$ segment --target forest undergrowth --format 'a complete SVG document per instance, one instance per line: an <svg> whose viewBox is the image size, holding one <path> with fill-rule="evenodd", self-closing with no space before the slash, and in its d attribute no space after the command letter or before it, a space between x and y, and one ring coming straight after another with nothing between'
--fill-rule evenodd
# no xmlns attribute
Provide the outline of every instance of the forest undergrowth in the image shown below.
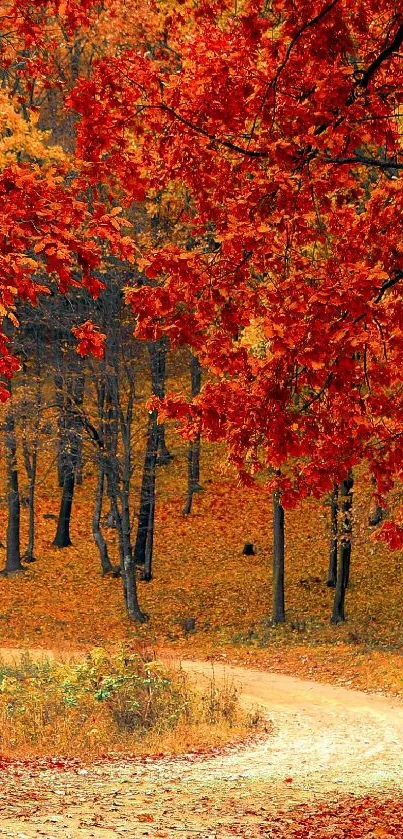
<svg viewBox="0 0 403 839"><path fill-rule="evenodd" d="M178 754L191 750L210 750L249 736L263 728L259 713L248 714L241 709L236 688L229 678L218 685L213 673L202 689L198 691L180 667L164 664L153 657L130 653L123 648L119 654L112 655L102 648L95 648L80 660L53 660L48 657L38 658L26 653L13 661L0 659L0 753L3 758L35 758L56 755L81 759L86 758L120 756Z"/></svg>

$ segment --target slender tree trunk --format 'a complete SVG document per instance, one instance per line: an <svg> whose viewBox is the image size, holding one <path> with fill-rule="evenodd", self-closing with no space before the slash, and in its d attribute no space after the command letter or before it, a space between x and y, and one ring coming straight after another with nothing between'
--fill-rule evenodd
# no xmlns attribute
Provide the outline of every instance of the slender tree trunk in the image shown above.
<svg viewBox="0 0 403 839"><path fill-rule="evenodd" d="M136 572L130 537L130 520L127 515L127 512L124 508L123 515L120 515L120 530L122 543L123 557L123 566L125 582L126 604L129 617L138 622L146 622L147 616L141 611L138 600L136 578Z"/></svg>
<svg viewBox="0 0 403 839"><path fill-rule="evenodd" d="M129 392L125 414L121 403L119 390L118 359L116 340L111 351L110 362L113 368L113 373L108 375L106 392L107 396L107 406L109 415L106 427L107 434L106 438L109 454L107 459L108 473L108 492L111 503L111 509L118 533L121 573L124 597L129 618L134 621L144 624L148 619L148 615L142 611L139 604L137 590L136 571L131 542L130 498L131 460L131 433L135 392L134 381L129 368L126 372L129 380ZM123 467L121 470L117 454L117 442L120 427L123 446Z"/></svg>
<svg viewBox="0 0 403 839"><path fill-rule="evenodd" d="M328 588L336 588L337 578L337 567L338 545L338 485L335 483L331 498L331 514L330 518L331 528L330 551L329 556L329 564L327 584Z"/></svg>
<svg viewBox="0 0 403 839"><path fill-rule="evenodd" d="M158 440L157 411L152 411L149 415L147 435L146 449L140 495L140 504L138 518L138 524L134 554L135 564L143 568L145 574L147 537L152 548L152 541L149 534L154 530L156 469ZM149 556L148 566L146 579L151 579L151 556Z"/></svg>
<svg viewBox="0 0 403 839"><path fill-rule="evenodd" d="M70 523L74 493L76 481L76 473L78 456L81 438L81 417L74 405L74 387L71 379L68 383L68 392L66 396L64 413L65 421L64 477L61 503L57 530L53 545L61 548L68 547L72 544L70 536Z"/></svg>
<svg viewBox="0 0 403 839"><path fill-rule="evenodd" d="M119 477L116 459L108 457L107 479L108 495L111 506L111 511L113 515L118 536L119 554L120 566L123 590L123 596L127 608L127 590L125 568L124 564L125 552L125 548L122 530L122 525L118 503L118 489Z"/></svg>
<svg viewBox="0 0 403 839"><path fill-rule="evenodd" d="M155 474L154 476L154 488L152 492L152 499L150 505L148 526L145 550L145 556L144 569L142 578L146 581L150 581L152 578L152 563L153 555L154 535L155 513Z"/></svg>
<svg viewBox="0 0 403 839"><path fill-rule="evenodd" d="M162 400L165 396L166 361L167 347L166 339L163 338L159 340L148 344L150 357L150 361L152 393ZM169 451L166 444L165 435L165 425L161 424L157 426L157 465L166 465L173 459L173 455Z"/></svg>
<svg viewBox="0 0 403 839"><path fill-rule="evenodd" d="M93 519L92 528L94 540L97 546L99 551L101 567L103 575L113 572L114 568L109 558L107 544L102 533L100 523L101 520L105 481L105 473L103 465L100 465L99 470L94 512Z"/></svg>
<svg viewBox="0 0 403 839"><path fill-rule="evenodd" d="M106 451L109 453L109 457L113 459L117 458L118 436L118 428L117 407L114 403L113 394L117 393L118 382L115 374L108 373L107 380L107 384L105 397L106 403L105 442ZM107 520L107 527L116 529L117 525L115 504L110 497L110 508ZM117 349L113 346L112 350L109 351L112 358L116 357ZM109 487L112 486L108 480L107 486L108 496L109 494ZM112 355L114 350L115 356Z"/></svg>
<svg viewBox="0 0 403 839"><path fill-rule="evenodd" d="M33 407L33 412L27 404L27 415L24 417L22 425L22 445L25 468L28 479L28 512L29 516L28 531L28 544L23 558L24 562L29 563L35 562L35 496L37 473L39 441L40 411L41 413L42 397L40 355L39 338L36 334L36 358L37 368L36 373L37 381L35 401ZM31 418L32 432L33 438L30 446L28 440L28 436L27 419L29 415Z"/></svg>
<svg viewBox="0 0 403 839"><path fill-rule="evenodd" d="M284 510L282 506L279 492L273 493L273 593L273 613L272 618L274 623L281 623L285 622L285 596L284 589L285 567L285 544L284 521Z"/></svg>
<svg viewBox="0 0 403 839"><path fill-rule="evenodd" d="M187 515L191 513L193 497L194 493L201 490L200 481L200 434L198 434L195 439L190 442L188 453L188 482L187 495L182 514ZM202 372L199 360L196 356L192 356L191 361L191 394L193 399L200 393L201 387L201 380Z"/></svg>
<svg viewBox="0 0 403 839"><path fill-rule="evenodd" d="M65 401L64 385L63 366L63 356L60 341L62 336L56 335L56 355L55 357L56 371L54 375L55 400L58 410L58 427L57 450L57 466L59 487L63 487L66 467L66 424Z"/></svg>
<svg viewBox="0 0 403 839"><path fill-rule="evenodd" d="M135 566L130 546L130 540L127 539L127 531L123 524L118 504L117 476L113 467L109 469L108 481L109 479L109 496L111 500L111 505L118 533L121 568L121 573L124 597L128 614L131 620L141 623L148 621L148 615L141 610L138 599Z"/></svg>
<svg viewBox="0 0 403 839"><path fill-rule="evenodd" d="M352 526L353 478L351 472L348 477L341 485L341 510L342 514L337 575L337 581L336 585L331 623L337 624L345 621L345 596L349 581L351 556Z"/></svg>
<svg viewBox="0 0 403 839"><path fill-rule="evenodd" d="M6 558L5 572L8 574L22 569L20 543L20 503L17 458L17 450L14 415L10 412L6 414L5 425L5 437L7 480L7 496L8 514L7 535Z"/></svg>
<svg viewBox="0 0 403 839"><path fill-rule="evenodd" d="M74 413L74 432L76 436L76 465L75 469L77 485L82 485L83 479L83 450L82 429L79 412L83 405L85 390L85 378L82 359L78 359L78 368L75 374L72 384L72 392L74 404L76 409Z"/></svg>
<svg viewBox="0 0 403 839"><path fill-rule="evenodd" d="M37 448L35 448L30 459L30 467L29 472L27 472L29 478L28 499L29 520L28 529L28 542L27 549L24 555L24 562L31 563L36 561L35 556L35 494L37 471Z"/></svg>
<svg viewBox="0 0 403 839"><path fill-rule="evenodd" d="M132 556L128 554L124 558L124 568L126 588L126 601L128 614L131 620L141 623L145 623L148 619L148 615L141 610L138 599L135 567Z"/></svg>
<svg viewBox="0 0 403 839"><path fill-rule="evenodd" d="M55 547L63 548L71 546L70 529L70 525L75 483L75 475L74 468L70 467L65 473L61 503L58 522L57 531L53 543Z"/></svg>

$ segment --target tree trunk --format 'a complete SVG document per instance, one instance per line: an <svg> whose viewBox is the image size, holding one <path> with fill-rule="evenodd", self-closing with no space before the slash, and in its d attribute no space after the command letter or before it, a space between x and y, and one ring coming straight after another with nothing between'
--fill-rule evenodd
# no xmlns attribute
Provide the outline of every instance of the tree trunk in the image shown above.
<svg viewBox="0 0 403 839"><path fill-rule="evenodd" d="M66 425L65 402L63 367L63 356L60 342L61 337L56 334L56 350L55 359L56 371L54 375L55 400L58 410L58 427L57 450L57 466L59 487L63 488L65 474L66 462L65 454L66 448Z"/></svg>
<svg viewBox="0 0 403 839"><path fill-rule="evenodd" d="M118 439L119 430L117 412L117 406L113 403L116 401L113 397L117 390L118 385L115 373L109 372L107 378L107 384L105 396L106 407L105 416L105 426L104 430L105 440L105 448L108 453L110 458L115 459L117 455ZM117 528L116 512L114 503L110 497L110 508L107 520L107 527L115 529ZM111 356L116 359L117 355L117 350L113 345ZM109 487L112 486L108 480L107 485L107 491L109 496ZM112 355L114 349L115 356Z"/></svg>
<svg viewBox="0 0 403 839"><path fill-rule="evenodd" d="M130 542L130 522L125 511L120 522L120 529L122 541L123 555L123 565L125 581L126 603L129 617L134 621L143 623L147 621L148 616L141 611L138 600L137 589L135 564Z"/></svg>
<svg viewBox="0 0 403 839"><path fill-rule="evenodd" d="M188 453L188 482L187 495L183 511L184 516L191 513L193 497L194 493L201 490L200 481L200 434L198 434L195 439L190 442ZM191 362L191 394L193 399L200 393L201 387L201 380L202 372L200 363L198 358L192 355Z"/></svg>
<svg viewBox="0 0 403 839"><path fill-rule="evenodd" d="M337 624L345 621L345 596L349 581L351 556L352 524L353 480L351 472L348 477L341 485L341 506L342 516L337 575L337 580L331 622L333 624Z"/></svg>
<svg viewBox="0 0 403 839"><path fill-rule="evenodd" d="M145 574L147 538L152 549L152 540L150 536L154 529L155 505L155 486L158 439L157 412L152 410L149 415L146 448L140 496L140 505L138 517L138 524L134 556L135 564L143 568ZM151 579L151 555L149 555L147 566L147 572L148 576L144 579Z"/></svg>
<svg viewBox="0 0 403 839"><path fill-rule="evenodd" d="M116 459L108 457L107 462L107 489L113 515L118 536L119 554L123 593L124 600L127 608L127 588L124 562L125 554L125 547L123 538L121 518L118 506L118 485L119 479Z"/></svg>
<svg viewBox="0 0 403 839"><path fill-rule="evenodd" d="M27 414L23 417L22 426L22 445L25 468L28 479L28 512L29 516L28 531L28 543L26 552L24 554L23 561L27 563L35 562L35 496L37 473L39 441L39 431L42 399L41 376L39 339L37 334L36 339L36 356L37 368L36 372L37 382L35 401L33 407L33 411L29 409L29 405L26 404ZM32 439L31 445L29 444L28 435L28 417L31 417Z"/></svg>
<svg viewBox="0 0 403 839"><path fill-rule="evenodd" d="M65 422L65 447L63 455L64 467L64 475L62 496L57 530L53 545L61 548L68 547L72 544L70 537L70 523L76 479L76 473L78 456L81 438L81 418L74 405L73 383L69 380L68 393L66 399L64 412Z"/></svg>
<svg viewBox="0 0 403 839"><path fill-rule="evenodd" d="M134 379L130 365L126 371L129 382L129 391L125 413L121 403L119 389L118 355L116 351L111 354L110 362L114 372L108 374L106 392L107 416L106 433L106 440L108 455L106 463L108 482L108 493L111 503L111 509L118 533L121 573L124 597L129 617L136 622L143 623L148 620L148 615L140 609L137 592L136 570L131 543L130 496L131 466L131 433L135 392ZM121 468L117 455L117 446L119 427L123 445L123 464Z"/></svg>
<svg viewBox="0 0 403 839"><path fill-rule="evenodd" d="M7 494L8 514L7 535L6 558L5 572L7 574L22 570L20 544L20 503L17 458L17 450L15 428L15 422L13 414L11 412L6 415L5 424L5 437L6 457L7 479Z"/></svg>
<svg viewBox="0 0 403 839"><path fill-rule="evenodd" d="M331 515L330 519L331 527L330 552L329 557L329 564L327 584L328 588L336 588L337 580L337 567L338 545L338 485L335 483L331 498Z"/></svg>
<svg viewBox="0 0 403 839"><path fill-rule="evenodd" d="M76 436L76 461L75 472L77 485L82 485L83 479L83 451L82 428L79 410L83 407L85 388L85 378L82 359L79 358L77 372L76 370L72 384L72 394L74 405L76 409L73 416L74 426L74 432Z"/></svg>
<svg viewBox="0 0 403 839"><path fill-rule="evenodd" d="M71 546L70 529L70 524L75 483L75 475L74 468L70 468L65 472L62 496L56 535L53 544L56 547L63 548Z"/></svg>
<svg viewBox="0 0 403 839"><path fill-rule="evenodd" d="M102 510L104 492L105 476L104 467L100 465L99 470L94 512L93 518L92 529L94 539L99 551L102 573L104 575L108 573L114 572L114 568L109 558L107 544L103 536L100 525Z"/></svg>
<svg viewBox="0 0 403 839"><path fill-rule="evenodd" d="M123 525L118 503L117 477L116 472L113 467L108 469L108 476L109 488L108 493L111 501L111 505L118 533L122 581L124 598L130 619L140 623L145 623L148 619L148 615L141 610L138 600L135 566L130 548L130 542L127 541L127 533Z"/></svg>
<svg viewBox="0 0 403 839"><path fill-rule="evenodd" d="M285 598L284 587L285 565L285 545L284 522L284 510L282 506L279 492L273 493L273 593L273 612L272 619L275 624L285 622Z"/></svg>
<svg viewBox="0 0 403 839"><path fill-rule="evenodd" d="M148 582L152 579L152 564L153 554L154 534L155 512L155 474L154 476L154 487L152 493L152 499L150 504L148 525L145 549L145 559L142 579Z"/></svg>
<svg viewBox="0 0 403 839"><path fill-rule="evenodd" d="M150 357L150 361L152 392L160 399L164 399L165 395L166 361L167 346L166 339L163 338L159 340L148 344ZM166 465L173 459L173 455L169 451L166 444L165 435L165 425L161 424L157 426L157 465Z"/></svg>
<svg viewBox="0 0 403 839"><path fill-rule="evenodd" d="M28 542L27 549L24 555L24 562L30 563L35 562L35 494L37 471L37 449L35 449L32 454L29 473L28 504L29 515L28 534Z"/></svg>

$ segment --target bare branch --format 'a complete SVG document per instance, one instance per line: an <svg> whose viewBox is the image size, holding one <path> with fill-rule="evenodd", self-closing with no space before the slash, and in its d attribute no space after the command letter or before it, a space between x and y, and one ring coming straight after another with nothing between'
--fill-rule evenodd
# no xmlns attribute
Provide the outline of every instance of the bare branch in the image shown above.
<svg viewBox="0 0 403 839"><path fill-rule="evenodd" d="M362 74L356 86L366 89L374 75L379 68L387 59L392 57L394 53L398 52L399 49L403 42L403 23L401 23L397 31L393 40L374 60Z"/></svg>

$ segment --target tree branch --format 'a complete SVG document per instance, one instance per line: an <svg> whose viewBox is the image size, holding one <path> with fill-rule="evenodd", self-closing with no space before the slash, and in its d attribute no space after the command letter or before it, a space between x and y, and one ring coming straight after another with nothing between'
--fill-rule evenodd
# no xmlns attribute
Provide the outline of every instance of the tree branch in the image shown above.
<svg viewBox="0 0 403 839"><path fill-rule="evenodd" d="M279 77L288 62L290 55L295 45L306 30L315 26L330 12L339 1L340 0L333 0L313 18L303 24L293 37L287 49L285 56L269 86L270 87L275 87Z"/></svg>
<svg viewBox="0 0 403 839"><path fill-rule="evenodd" d="M276 87L278 80L290 57L292 51L295 45L307 29L312 28L322 20L333 8L340 0L332 0L324 9L313 18L302 25L295 34L289 44L284 58L277 70L274 76L268 84L263 95L259 109L255 116L251 131L251 138L254 134L259 114L261 113L267 100L270 90Z"/></svg>
<svg viewBox="0 0 403 839"><path fill-rule="evenodd" d="M159 109L169 114L178 121L197 133L224 147L242 154L249 157L256 158L268 158L269 155L267 151L263 150L250 150L244 147L239 146L231 141L220 138L204 129L200 126L196 125L186 118L179 114L172 108L166 105L160 105Z"/></svg>
<svg viewBox="0 0 403 839"><path fill-rule="evenodd" d="M374 158L362 155L356 155L351 157L322 158L322 161L327 165L338 165L361 164L387 170L403 170L403 164L390 159L384 159Z"/></svg>
<svg viewBox="0 0 403 839"><path fill-rule="evenodd" d="M369 83L376 72L381 65L396 52L398 51L403 42L403 23L401 23L392 42L379 54L363 73L356 86L367 89Z"/></svg>
<svg viewBox="0 0 403 839"><path fill-rule="evenodd" d="M328 388L332 381L334 377L333 372L330 372L327 377L325 382L320 391L315 393L314 395L309 401L305 402L301 409L300 413L305 413L312 405L322 397Z"/></svg>
<svg viewBox="0 0 403 839"><path fill-rule="evenodd" d="M376 298L375 299L375 303L379 303L382 299L386 291L391 288L395 286L403 277L403 271L398 271L394 276L383 283Z"/></svg>

